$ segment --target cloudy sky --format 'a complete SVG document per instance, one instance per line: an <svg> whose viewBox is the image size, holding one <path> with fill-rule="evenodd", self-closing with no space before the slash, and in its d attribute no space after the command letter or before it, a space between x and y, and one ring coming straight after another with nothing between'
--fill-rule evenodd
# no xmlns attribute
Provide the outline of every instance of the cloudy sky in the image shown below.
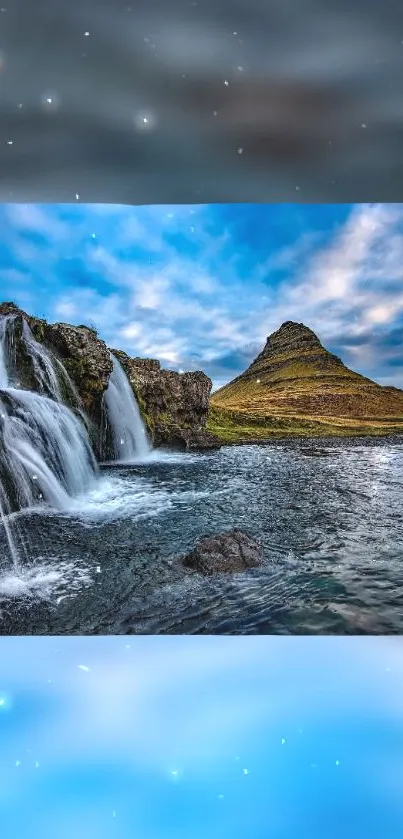
<svg viewBox="0 0 403 839"><path fill-rule="evenodd" d="M165 367L178 370L202 369L211 376L216 388L246 368L262 347L267 336L286 319L302 321L318 333L323 343L353 368L385 384L403 385L402 329L403 321L403 204L330 205L265 205L245 204L135 207L116 205L81 205L79 197L74 205L3 204L0 209L0 298L15 302L30 313L49 319L94 324L107 344L133 355L158 358Z"/></svg>
<svg viewBox="0 0 403 839"><path fill-rule="evenodd" d="M399 839L403 834L402 776L403 772L402 641L397 638L145 637L129 638L3 638L0 647L0 804L2 835L38 839L108 839L134 837L145 839L245 839L293 839L297 836L334 839L346 835L361 839Z"/></svg>

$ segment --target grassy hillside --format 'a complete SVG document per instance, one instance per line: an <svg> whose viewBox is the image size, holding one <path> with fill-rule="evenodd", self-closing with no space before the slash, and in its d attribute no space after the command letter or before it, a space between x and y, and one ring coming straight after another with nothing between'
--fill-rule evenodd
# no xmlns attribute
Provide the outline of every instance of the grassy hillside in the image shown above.
<svg viewBox="0 0 403 839"><path fill-rule="evenodd" d="M263 350L246 371L211 396L208 429L226 442L251 439L263 440L274 435L346 435L403 433L403 391L392 387L383 387L363 376L348 369L341 360L326 350L313 332L302 324L287 322L269 337Z"/></svg>

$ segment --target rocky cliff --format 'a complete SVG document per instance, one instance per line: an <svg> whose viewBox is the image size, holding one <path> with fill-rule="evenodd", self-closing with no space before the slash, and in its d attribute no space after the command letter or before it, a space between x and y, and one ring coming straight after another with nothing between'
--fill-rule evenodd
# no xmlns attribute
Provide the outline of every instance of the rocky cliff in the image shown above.
<svg viewBox="0 0 403 839"><path fill-rule="evenodd" d="M73 408L81 408L85 413L94 450L98 457L100 450L100 433L102 418L102 398L108 384L110 374L113 366L107 346L97 335L95 331L85 326L75 327L65 323L48 324L45 320L32 317L11 303L2 303L0 307L0 316L11 314L16 315L17 331L21 339L15 347L21 386L35 390L36 386L34 371L22 339L22 329L23 319L27 321L35 339L44 345L63 365L71 381L76 393L69 388L60 370L60 386L65 402Z"/></svg>
<svg viewBox="0 0 403 839"><path fill-rule="evenodd" d="M86 326L74 326L64 323L49 324L45 320L32 317L12 303L0 303L0 315L15 314L17 339L15 349L21 387L37 390L37 383L32 363L23 340L23 320L27 322L36 340L44 345L65 368L73 386L73 391L60 374L60 386L66 403L77 409L82 408L89 422L89 429L93 447L97 457L101 457L103 424L102 415L103 398L113 366L109 349L93 329ZM203 449L219 447L219 441L205 430L212 381L201 372L179 374L171 371L162 370L158 361L138 358L132 359L123 352L113 350L124 368L132 385L144 421L156 446L165 445L182 449Z"/></svg>
<svg viewBox="0 0 403 839"><path fill-rule="evenodd" d="M202 372L179 373L162 369L158 360L131 358L124 352L114 349L113 353L118 358L128 377L131 384L147 428L155 446L168 445L182 450L218 448L219 440L206 430L206 426L209 409L209 398L213 382Z"/></svg>
<svg viewBox="0 0 403 839"><path fill-rule="evenodd" d="M384 387L346 367L339 358L326 350L315 333L303 324L287 321L278 330L268 337L264 348L246 371L214 394L211 400L212 409L209 424L210 428L229 441L244 437L266 437L273 433L324 433L336 434L359 433L380 433L403 431L403 391L392 387Z"/></svg>

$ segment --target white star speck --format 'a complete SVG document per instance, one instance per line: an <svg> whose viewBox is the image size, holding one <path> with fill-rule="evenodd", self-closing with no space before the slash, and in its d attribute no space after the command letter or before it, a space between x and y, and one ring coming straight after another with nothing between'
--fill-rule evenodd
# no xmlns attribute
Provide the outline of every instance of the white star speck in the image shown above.
<svg viewBox="0 0 403 839"><path fill-rule="evenodd" d="M156 125L157 121L155 114L148 112L141 112L136 114L134 120L135 126L138 130L145 131L149 131L153 129Z"/></svg>

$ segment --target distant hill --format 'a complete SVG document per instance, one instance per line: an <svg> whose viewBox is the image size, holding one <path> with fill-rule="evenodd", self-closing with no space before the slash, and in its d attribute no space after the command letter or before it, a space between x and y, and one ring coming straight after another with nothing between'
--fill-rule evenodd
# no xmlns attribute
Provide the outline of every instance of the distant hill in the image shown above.
<svg viewBox="0 0 403 839"><path fill-rule="evenodd" d="M245 372L214 393L210 400L209 428L230 443L242 439L262 438L277 434L379 434L403 432L403 389L382 386L346 367L340 359L326 350L315 333L304 324L287 321L267 339L265 347Z"/></svg>

